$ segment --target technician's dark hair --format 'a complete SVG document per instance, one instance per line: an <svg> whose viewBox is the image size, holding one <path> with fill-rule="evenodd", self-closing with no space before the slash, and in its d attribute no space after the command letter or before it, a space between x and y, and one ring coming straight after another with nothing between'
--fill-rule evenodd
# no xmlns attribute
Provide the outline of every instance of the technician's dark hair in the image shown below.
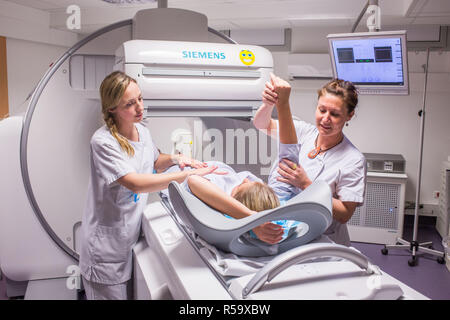
<svg viewBox="0 0 450 320"><path fill-rule="evenodd" d="M354 111L357 105L358 101L358 93L356 88L352 82L339 79L332 79L331 81L325 84L322 88L318 90L318 99L327 93L337 96L342 99L346 106L349 114Z"/></svg>

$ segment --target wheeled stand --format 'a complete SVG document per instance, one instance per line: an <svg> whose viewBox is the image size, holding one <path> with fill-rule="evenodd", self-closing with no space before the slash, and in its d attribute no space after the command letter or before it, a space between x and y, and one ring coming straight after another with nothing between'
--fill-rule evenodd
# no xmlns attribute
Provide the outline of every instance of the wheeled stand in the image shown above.
<svg viewBox="0 0 450 320"><path fill-rule="evenodd" d="M412 256L410 260L408 260L408 266L417 266L417 258L416 254L419 252L427 253L438 257L437 260L438 263L443 264L445 263L445 254L441 252L432 249L432 242L428 242L418 243L417 241L413 241L409 242L400 238L397 238L397 243L399 244L393 245L386 245L381 251L382 255L387 255L389 249L395 249L399 248L408 249L412 252Z"/></svg>
<svg viewBox="0 0 450 320"><path fill-rule="evenodd" d="M423 149L424 133L425 115L426 99L427 83L430 48L427 48L427 55L425 69L425 77L423 99L423 108L418 112L418 116L421 117L420 133L420 137L417 182L415 207L413 240L409 242L400 238L396 238L398 245L387 245L380 251L384 255L388 255L388 249L399 248L405 248L411 251L412 256L408 263L409 266L417 266L417 261L416 252L422 251L438 257L437 262L441 264L445 264L445 253L431 249L432 245L432 242L418 243L417 238L418 226L420 193L422 164Z"/></svg>

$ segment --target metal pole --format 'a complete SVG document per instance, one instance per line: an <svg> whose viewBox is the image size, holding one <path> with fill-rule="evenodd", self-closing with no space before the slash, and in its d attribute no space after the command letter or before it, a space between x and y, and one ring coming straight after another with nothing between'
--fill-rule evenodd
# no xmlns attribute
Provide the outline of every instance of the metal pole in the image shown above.
<svg viewBox="0 0 450 320"><path fill-rule="evenodd" d="M357 18L355 22L352 27L351 33L353 33L356 29L359 23L366 12L367 9L369 5L369 1L367 1L367 2Z"/></svg>
<svg viewBox="0 0 450 320"><path fill-rule="evenodd" d="M414 243L417 239L419 208L420 195L421 181L422 161L423 155L423 148L424 134L425 114L426 100L427 84L428 72L429 58L430 48L427 48L427 53L425 69L424 94L423 92L423 107L419 112L419 116L421 116L420 137L420 143L418 163L417 183L416 194L415 212L414 223L413 241ZM413 247L413 257L415 254L415 247Z"/></svg>

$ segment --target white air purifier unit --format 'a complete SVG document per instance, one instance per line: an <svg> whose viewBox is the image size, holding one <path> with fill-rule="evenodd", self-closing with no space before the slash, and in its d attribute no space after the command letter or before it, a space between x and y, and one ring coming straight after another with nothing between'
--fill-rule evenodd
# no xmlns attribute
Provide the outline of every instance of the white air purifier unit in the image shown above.
<svg viewBox="0 0 450 320"><path fill-rule="evenodd" d="M384 244L395 244L398 237L401 238L403 233L405 191L407 176L403 174L368 172L364 204L356 209L352 217L347 223L351 241L360 242Z"/></svg>

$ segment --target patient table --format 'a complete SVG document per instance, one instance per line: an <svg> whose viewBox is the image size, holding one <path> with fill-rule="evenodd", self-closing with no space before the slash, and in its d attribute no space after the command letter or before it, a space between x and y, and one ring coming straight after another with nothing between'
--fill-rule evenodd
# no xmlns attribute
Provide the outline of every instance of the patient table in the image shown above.
<svg viewBox="0 0 450 320"><path fill-rule="evenodd" d="M167 198L160 194L148 206L143 214L142 227L144 236L134 248L135 273L134 278L134 293L136 299L209 299L213 300L246 299L263 299L267 300L278 299L429 299L423 295L387 274L372 264L357 250L334 244L324 236L309 244L285 252L276 256L247 259L244 265L247 269L238 268L230 273L228 269L233 269L233 255L225 253L219 258L204 247L180 221ZM247 263L253 259L255 264Z"/></svg>

